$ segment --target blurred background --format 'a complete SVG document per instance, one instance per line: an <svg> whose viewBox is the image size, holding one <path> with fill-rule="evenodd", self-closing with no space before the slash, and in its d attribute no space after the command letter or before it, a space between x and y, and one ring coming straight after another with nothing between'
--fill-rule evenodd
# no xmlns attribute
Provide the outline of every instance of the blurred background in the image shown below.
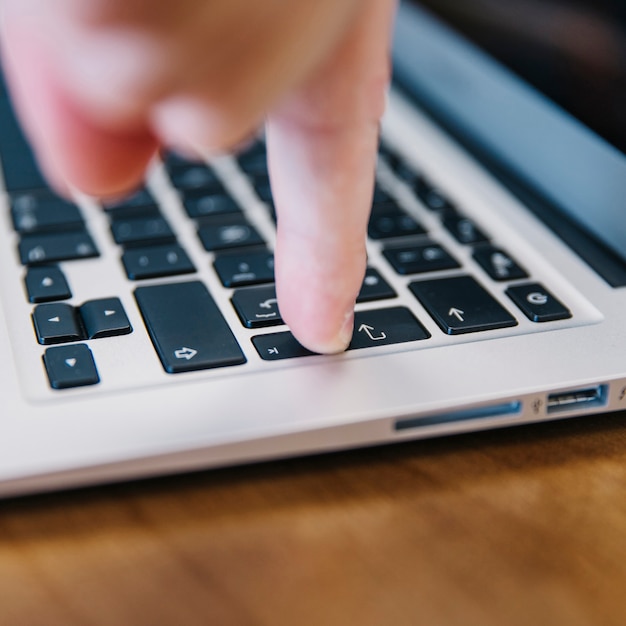
<svg viewBox="0 0 626 626"><path fill-rule="evenodd" d="M626 2L621 0L466 0L420 0L420 4L432 10L487 51L502 61L520 76L535 86L626 154L626 125L623 118L626 107Z"/></svg>

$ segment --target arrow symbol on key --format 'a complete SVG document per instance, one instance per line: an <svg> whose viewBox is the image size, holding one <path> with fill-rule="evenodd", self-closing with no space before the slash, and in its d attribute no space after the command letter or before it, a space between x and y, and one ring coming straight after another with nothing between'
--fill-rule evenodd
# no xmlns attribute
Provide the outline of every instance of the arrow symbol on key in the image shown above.
<svg viewBox="0 0 626 626"><path fill-rule="evenodd" d="M77 360L76 358L69 358L65 360L65 362L68 367L73 368L76 366Z"/></svg>
<svg viewBox="0 0 626 626"><path fill-rule="evenodd" d="M56 317L49 318L48 321L49 322L58 323L61 321L59 316L54 316Z"/></svg>
<svg viewBox="0 0 626 626"><path fill-rule="evenodd" d="M112 316L116 314L116 311L114 310L105 310L104 313L104 315L108 317L108 316Z"/></svg>
<svg viewBox="0 0 626 626"><path fill-rule="evenodd" d="M463 316L465 313L464 311L454 307L451 307L449 311L448 316L454 316L461 322L465 321Z"/></svg>
<svg viewBox="0 0 626 626"><path fill-rule="evenodd" d="M175 358L180 359L190 360L199 353L197 351L191 348L186 347L182 347L174 352Z"/></svg>
<svg viewBox="0 0 626 626"><path fill-rule="evenodd" d="M359 332L365 332L371 341L378 341L386 339L387 337L385 333L381 331L380 335L376 336L373 335L374 327L365 324L361 324L359 328Z"/></svg>

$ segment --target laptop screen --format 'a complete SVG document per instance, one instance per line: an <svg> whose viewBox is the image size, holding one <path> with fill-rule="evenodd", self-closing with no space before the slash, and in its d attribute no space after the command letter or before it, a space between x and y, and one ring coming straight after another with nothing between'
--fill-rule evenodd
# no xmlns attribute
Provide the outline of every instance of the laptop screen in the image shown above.
<svg viewBox="0 0 626 626"><path fill-rule="evenodd" d="M492 158L551 203L594 239L626 264L626 119L622 111L626 110L626 4L621 0L472 0L406 0L401 3L396 28L393 54L395 79L456 134Z"/></svg>

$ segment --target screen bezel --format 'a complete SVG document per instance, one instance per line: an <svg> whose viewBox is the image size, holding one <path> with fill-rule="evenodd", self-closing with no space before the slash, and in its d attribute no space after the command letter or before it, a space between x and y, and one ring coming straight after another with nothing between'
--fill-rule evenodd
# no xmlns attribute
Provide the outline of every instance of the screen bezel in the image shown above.
<svg viewBox="0 0 626 626"><path fill-rule="evenodd" d="M624 207L626 196L626 156L498 62L426 10L408 2L400 2L394 34L393 57L395 79L455 133L473 144L526 186L532 188L626 263L626 218Z"/></svg>

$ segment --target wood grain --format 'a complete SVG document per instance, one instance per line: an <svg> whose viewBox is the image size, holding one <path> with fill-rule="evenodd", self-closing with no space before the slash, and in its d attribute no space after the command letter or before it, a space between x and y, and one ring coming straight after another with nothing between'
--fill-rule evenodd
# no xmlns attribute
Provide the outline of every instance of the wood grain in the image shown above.
<svg viewBox="0 0 626 626"><path fill-rule="evenodd" d="M380 625L589 625L626 624L626 414L613 415L259 465L11 501L0 502L0 625L121 625Z"/></svg>

